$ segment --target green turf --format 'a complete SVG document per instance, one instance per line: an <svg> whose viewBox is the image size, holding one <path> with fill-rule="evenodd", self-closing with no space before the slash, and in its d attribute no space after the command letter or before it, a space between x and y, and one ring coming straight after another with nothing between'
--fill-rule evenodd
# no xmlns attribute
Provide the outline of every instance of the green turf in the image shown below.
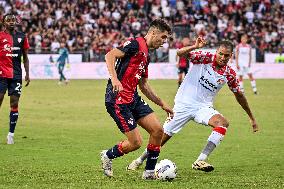
<svg viewBox="0 0 284 189"><path fill-rule="evenodd" d="M257 80L259 95L253 95L249 87L249 82L246 81L246 94L261 129L259 133L253 135L247 116L234 99L227 87L222 90L216 100L215 106L230 122L230 127L223 142L210 157L209 162L215 166L215 170L210 173L197 172L191 169L191 164L196 158L203 147L210 133L210 129L191 122L162 149L160 159L168 158L176 163L178 168L178 176L173 182L147 181L141 180L142 168L136 172L126 172L125 168L129 162L140 154L147 143L147 134L141 129L144 140L143 147L139 150L114 161L114 178L110 179L105 177L101 172L99 152L110 147L124 138L106 112L104 106L104 96L105 80L74 80L67 86L58 86L55 80L37 80L32 82L28 88L24 88L20 104L20 117L18 121L15 138L15 145L6 145L5 140L8 129L9 100L6 96L0 111L0 188L122 188L211 188L284 188L283 173L284 142L283 135L284 80ZM172 105L177 86L175 80L154 80L150 82L157 93ZM150 103L151 107L156 111L161 121L164 121L166 114L156 106Z"/></svg>

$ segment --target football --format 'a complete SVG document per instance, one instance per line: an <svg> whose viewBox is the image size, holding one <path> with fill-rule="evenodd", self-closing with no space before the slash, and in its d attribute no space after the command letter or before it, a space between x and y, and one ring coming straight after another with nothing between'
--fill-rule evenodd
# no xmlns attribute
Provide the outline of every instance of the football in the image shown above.
<svg viewBox="0 0 284 189"><path fill-rule="evenodd" d="M155 168L155 174L158 180L168 181L172 181L177 175L177 169L176 165L172 161L167 159L163 159L158 163L157 164Z"/></svg>

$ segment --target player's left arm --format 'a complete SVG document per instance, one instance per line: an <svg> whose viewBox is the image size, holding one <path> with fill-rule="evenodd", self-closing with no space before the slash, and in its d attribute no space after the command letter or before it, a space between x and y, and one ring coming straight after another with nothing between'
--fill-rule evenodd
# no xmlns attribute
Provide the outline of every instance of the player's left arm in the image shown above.
<svg viewBox="0 0 284 189"><path fill-rule="evenodd" d="M248 66L251 67L252 55L252 48L250 46L249 51L249 62Z"/></svg>
<svg viewBox="0 0 284 189"><path fill-rule="evenodd" d="M236 77L236 74L234 70L230 68L227 77L228 83L227 81L228 86L230 89L234 94L237 101L246 112L250 119L251 124L253 129L253 132L257 132L259 130L254 116L250 108L246 98L242 92L241 91L239 87L239 83Z"/></svg>
<svg viewBox="0 0 284 189"><path fill-rule="evenodd" d="M26 88L28 86L30 82L29 71L29 62L28 53L28 49L24 49L23 54L23 62L25 70L26 75L25 76L26 86L25 84Z"/></svg>
<svg viewBox="0 0 284 189"><path fill-rule="evenodd" d="M166 111L168 115L169 113L172 118L173 116L173 111L171 107L159 97L157 96L151 87L148 82L148 79L144 77L142 77L139 81L139 87L142 93L150 100L159 106L165 111Z"/></svg>
<svg viewBox="0 0 284 189"><path fill-rule="evenodd" d="M258 129L258 125L252 112L250 108L246 98L242 92L240 91L236 92L234 92L235 97L238 102L246 112L250 119L251 124L252 126L253 132L256 132L260 129Z"/></svg>
<svg viewBox="0 0 284 189"><path fill-rule="evenodd" d="M26 75L25 76L26 86L25 84L26 88L28 86L30 82L29 69L29 64L28 51L30 46L29 45L28 40L26 35L24 39L23 52L23 62L25 70Z"/></svg>
<svg viewBox="0 0 284 189"><path fill-rule="evenodd" d="M69 58L69 51L66 47L67 60L67 64L69 64L70 63Z"/></svg>

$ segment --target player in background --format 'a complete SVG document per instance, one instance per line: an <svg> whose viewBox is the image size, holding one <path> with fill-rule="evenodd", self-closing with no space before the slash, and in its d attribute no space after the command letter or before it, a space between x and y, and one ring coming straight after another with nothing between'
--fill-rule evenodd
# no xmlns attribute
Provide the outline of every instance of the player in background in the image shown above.
<svg viewBox="0 0 284 189"><path fill-rule="evenodd" d="M237 72L239 79L240 88L243 93L244 91L243 80L243 76L248 75L254 94L257 94L256 82L252 74L251 67L252 55L252 51L251 46L247 43L248 39L248 36L245 34L241 36L241 43L237 45L236 52L235 57L236 55L236 64Z"/></svg>
<svg viewBox="0 0 284 189"><path fill-rule="evenodd" d="M178 86L180 86L185 76L188 72L190 63L189 61L190 60L184 57L181 57L177 56L177 60L178 64L177 62L178 74ZM185 38L182 40L183 46L188 46L190 41L189 42L189 38Z"/></svg>
<svg viewBox="0 0 284 189"><path fill-rule="evenodd" d="M21 94L22 84L22 75L21 60L23 55L23 62L26 75L25 76L26 86L28 86L30 82L29 71L29 64L28 53L29 45L28 40L25 34L16 30L16 16L13 14L6 14L3 18L4 31L0 31L0 107L2 103L6 92L8 89L8 96L10 96L10 127L9 132L7 136L7 144L14 144L14 133L18 118L19 114L18 108L19 100Z"/></svg>
<svg viewBox="0 0 284 189"><path fill-rule="evenodd" d="M69 80L67 80L63 72L63 71L65 67L67 61L68 66L69 64L69 52L67 48L65 47L65 43L61 42L59 50L59 56L57 60L58 66L58 71L60 76L59 80L58 85L60 85L64 82L66 84L70 83L69 82Z"/></svg>
<svg viewBox="0 0 284 189"><path fill-rule="evenodd" d="M148 83L148 73L149 57L148 50L158 49L160 47L165 43L171 33L171 29L167 23L161 19L156 19L151 23L146 36L128 40L123 45L108 52L105 57L110 78L107 85L105 99L105 104L107 111L114 120L121 132L125 135L127 139L120 142L108 150L103 150L101 153L102 167L105 175L109 177L113 177L112 162L113 159L120 157L141 147L142 143L142 137L137 127L137 123L150 134L147 148L148 156L145 169L142 176L143 179L155 179L154 170L160 152L160 148L163 131L161 124L151 108L139 95L137 91L137 85L138 85L142 93L150 100L162 108L168 114L173 114L172 108L167 105L162 99L157 96Z"/></svg>
<svg viewBox="0 0 284 189"><path fill-rule="evenodd" d="M231 67L227 65L232 55L233 45L230 41L221 41L215 54L207 52L199 51L192 51L204 47L206 43L202 37L198 37L194 45L181 48L177 52L178 56L189 58L193 64L192 68L186 76L178 90L175 98L174 113L173 119L166 121L164 125L164 132L161 145L164 145L173 135L177 133L185 126L187 122L192 120L197 123L212 127L213 131L208 138L207 143L197 159L192 165L193 169L199 170L207 172L214 170L213 166L206 162L207 158L223 139L227 131L229 123L225 117L213 108L213 102L215 97L219 91L226 83L235 96L237 101L249 116L253 131L254 132L258 131L258 126L245 97L239 89L238 82L235 72ZM128 166L128 170L135 170L141 165L147 156L147 152L144 152L140 157L135 160Z"/></svg>

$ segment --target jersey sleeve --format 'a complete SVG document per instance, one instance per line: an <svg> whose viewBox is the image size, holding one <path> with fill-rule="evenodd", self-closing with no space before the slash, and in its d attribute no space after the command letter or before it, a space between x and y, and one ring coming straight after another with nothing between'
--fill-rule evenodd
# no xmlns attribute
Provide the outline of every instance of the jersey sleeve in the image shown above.
<svg viewBox="0 0 284 189"><path fill-rule="evenodd" d="M191 63L196 64L207 64L211 63L214 56L215 55L209 52L197 51L193 51L188 54L188 57Z"/></svg>
<svg viewBox="0 0 284 189"><path fill-rule="evenodd" d="M25 50L30 48L30 47L27 36L25 36L24 40L23 49Z"/></svg>
<svg viewBox="0 0 284 189"><path fill-rule="evenodd" d="M129 40L125 42L124 43L122 46L118 47L117 48L125 53L125 54L130 56L133 55L138 52L139 48L139 45L137 41L135 40Z"/></svg>
<svg viewBox="0 0 284 189"><path fill-rule="evenodd" d="M234 93L238 92L240 91L239 82L236 76L236 75L235 71L231 68L229 70L229 74L227 76L227 82L228 80L227 84L230 90Z"/></svg>

